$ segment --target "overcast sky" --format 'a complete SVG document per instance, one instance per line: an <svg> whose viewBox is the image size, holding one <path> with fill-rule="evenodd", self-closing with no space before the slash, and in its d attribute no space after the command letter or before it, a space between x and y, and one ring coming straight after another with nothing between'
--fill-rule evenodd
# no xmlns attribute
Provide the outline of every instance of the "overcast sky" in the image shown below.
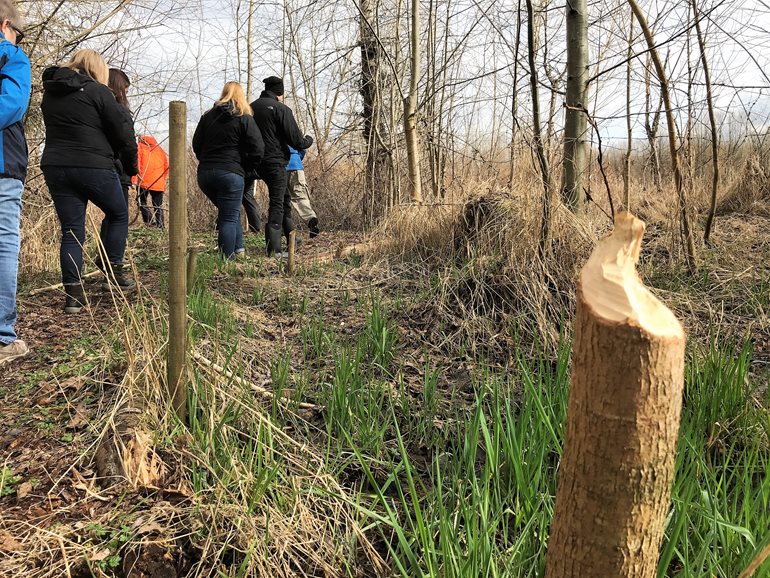
<svg viewBox="0 0 770 578"><path fill-rule="evenodd" d="M210 106L226 80L245 80L245 14L236 19L236 8L218 0L199 0L195 5L157 27L137 31L134 46L141 46L141 57L125 66L133 73L132 103L137 103L137 131L151 131L162 138L166 135L168 101L182 99L188 102L191 131L201 112ZM769 125L770 109L770 6L763 0L705 0L703 11L715 6L703 23L717 104L723 118L748 116L757 130ZM511 54L509 48L514 38L515 10L492 12L493 0L454 0L450 25L454 38L468 34L464 53L451 77L459 106L458 122L474 125L480 135L495 121L503 128L510 127ZM627 57L617 38L619 26L628 26L628 11L608 2L590 2L591 76L598 75L589 107L605 139L625 138L625 66L615 67ZM309 49L310 36L315 35L315 50L331 59L351 51L352 69L345 91L350 109L356 108L358 52L354 48L358 31L354 3L316 0L312 3L287 0L300 30L298 42ZM677 80L672 96L677 107L686 108L687 53L686 48L687 6L675 0L660 0L641 3L649 12L655 36L671 77ZM288 37L284 3L260 2L256 11L253 35L253 72L256 83L251 97L257 97L263 77L284 72L295 48ZM554 71L564 66L562 3L553 2L549 13L548 52ZM634 135L642 140L643 85L644 78L641 64L634 65ZM306 103L304 89L300 82L294 104L300 120ZM646 48L636 26L635 51L640 52ZM560 129L563 115L559 96L555 124ZM522 116L528 115L527 96L522 92ZM692 59L694 63L699 53L692 33ZM695 83L702 83L702 74L697 64ZM696 86L696 100L702 100L703 88ZM542 97L547 110L547 91L543 90ZM331 77L319 83L322 92L325 82L332 83ZM547 83L542 67L538 75ZM699 103L698 117L705 119ZM619 24L610 26L612 18ZM526 81L519 86L526 90Z"/></svg>

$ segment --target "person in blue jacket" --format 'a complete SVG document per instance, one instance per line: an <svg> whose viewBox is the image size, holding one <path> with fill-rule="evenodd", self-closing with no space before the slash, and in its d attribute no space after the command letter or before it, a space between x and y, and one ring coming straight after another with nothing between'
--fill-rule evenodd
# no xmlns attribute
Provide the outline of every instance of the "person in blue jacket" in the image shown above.
<svg viewBox="0 0 770 578"><path fill-rule="evenodd" d="M16 336L15 325L17 316L16 297L20 242L20 223L23 186L27 171L28 152L24 129L23 119L28 107L31 90L30 60L18 45L24 37L22 20L12 0L0 0L0 130L1 134L0 149L0 366L29 353L27 345Z"/></svg>
<svg viewBox="0 0 770 578"><path fill-rule="evenodd" d="M289 162L286 168L287 172L288 189L290 193L292 205L297 212L301 219L307 223L310 237L313 238L319 234L318 219L316 214L311 205L309 197L309 189L305 175L302 160L305 154L305 150L298 150L288 145L290 156Z"/></svg>
<svg viewBox="0 0 770 578"><path fill-rule="evenodd" d="M287 185L290 193L292 206L297 212L302 220L308 225L310 238L316 237L320 232L318 218L310 203L309 194L309 189L305 175L302 160L305 154L305 150L299 151L288 145L290 156L289 162L286 167L287 175ZM260 232L262 227L259 209L254 193L254 186L257 176L251 175L246 181L242 201L250 230L254 232Z"/></svg>

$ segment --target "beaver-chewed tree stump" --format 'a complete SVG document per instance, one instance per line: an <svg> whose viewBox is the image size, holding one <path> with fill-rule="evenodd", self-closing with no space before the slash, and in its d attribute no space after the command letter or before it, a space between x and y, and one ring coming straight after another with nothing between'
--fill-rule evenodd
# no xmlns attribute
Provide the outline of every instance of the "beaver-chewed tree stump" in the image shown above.
<svg viewBox="0 0 770 578"><path fill-rule="evenodd" d="M635 271L645 224L626 211L617 215L613 233L598 244L579 276L566 436L560 469L554 521L549 539L546 578L650 578L655 576L672 483L683 390L685 337L683 328L672 312L645 288Z"/></svg>

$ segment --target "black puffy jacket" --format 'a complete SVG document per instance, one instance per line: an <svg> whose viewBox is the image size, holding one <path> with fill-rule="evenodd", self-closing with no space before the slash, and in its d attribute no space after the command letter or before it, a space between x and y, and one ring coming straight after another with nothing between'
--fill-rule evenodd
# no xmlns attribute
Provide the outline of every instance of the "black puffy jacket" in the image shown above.
<svg viewBox="0 0 770 578"><path fill-rule="evenodd" d="M41 160L41 166L61 166L99 168L116 170L115 159L121 159L125 173L137 174L137 148L132 119L127 110L117 102L113 94L107 86L97 82L88 76L65 67L50 67L43 72L43 84L44 92L41 106L46 132L45 146Z"/></svg>
<svg viewBox="0 0 770 578"><path fill-rule="evenodd" d="M309 136L303 136L297 124L292 111L289 107L278 101L276 95L269 91L263 91L258 99L251 103L255 121L261 132L265 145L263 164L286 165L290 158L289 146L299 150L307 149L313 144L313 139Z"/></svg>
<svg viewBox="0 0 770 578"><path fill-rule="evenodd" d="M216 106L202 116L196 128L192 142L193 150L199 161L199 169L221 169L244 176L257 168L262 158L264 150L263 138L253 118L249 114L237 115L231 102Z"/></svg>

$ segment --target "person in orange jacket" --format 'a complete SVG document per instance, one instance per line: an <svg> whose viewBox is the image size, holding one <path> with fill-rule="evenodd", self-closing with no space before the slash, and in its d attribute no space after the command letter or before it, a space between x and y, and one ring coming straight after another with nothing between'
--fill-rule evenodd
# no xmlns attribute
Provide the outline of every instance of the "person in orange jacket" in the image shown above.
<svg viewBox="0 0 770 578"><path fill-rule="evenodd" d="M138 145L138 162L139 172L134 181L138 188L142 218L144 223L150 226L155 226L159 228L164 228L164 218L162 205L168 174L169 163L167 154L160 146L155 138L150 135L140 135ZM152 207L147 206L147 195L151 196Z"/></svg>

